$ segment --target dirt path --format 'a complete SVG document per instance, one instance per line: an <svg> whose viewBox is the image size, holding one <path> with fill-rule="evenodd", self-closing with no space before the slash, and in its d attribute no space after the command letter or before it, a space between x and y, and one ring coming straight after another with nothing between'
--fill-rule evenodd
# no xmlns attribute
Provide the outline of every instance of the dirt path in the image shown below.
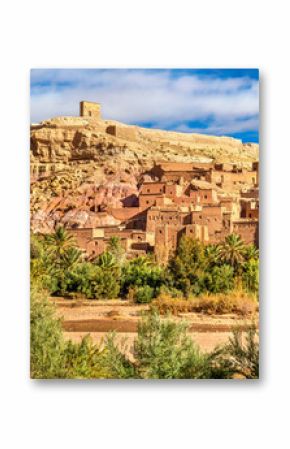
<svg viewBox="0 0 290 449"><path fill-rule="evenodd" d="M109 332L113 331L123 333L137 332L138 320L124 320L103 318L105 319L76 320L65 320L63 323L63 329L68 332ZM189 324L189 332L210 332L214 333L221 332L231 332L234 327L238 327L243 331L247 330L249 326L248 324L240 323L238 325L217 323L206 323L198 322Z"/></svg>
<svg viewBox="0 0 290 449"><path fill-rule="evenodd" d="M232 334L229 332L193 332L189 334L201 349L202 351L209 352L213 350L216 346L224 344L228 341L229 337ZM131 332L117 333L116 340L119 346L128 356L132 356L132 352L134 340L138 333ZM70 339L75 342L80 342L82 338L88 334L87 332L64 332L65 339ZM105 337L106 333L104 332L90 332L90 336L95 344L101 344ZM125 340L125 347L122 348L122 344Z"/></svg>
<svg viewBox="0 0 290 449"><path fill-rule="evenodd" d="M114 331L117 333L117 341L121 346L121 341L126 340L126 347L125 352L130 356L132 353L133 342L136 337L138 322L143 312L148 310L148 305L137 305L131 304L125 301L100 301L96 302L88 301L84 301L80 303L73 302L66 300L57 299L53 301L57 307L57 315L63 319L63 326L65 338L78 342L89 333L93 341L99 344L104 338L107 332ZM233 315L206 315L194 313L188 313L172 318L177 321L186 320L189 324L189 329L191 337L200 347L204 351L211 351L218 345L226 343L232 332L233 328L238 327L245 331L252 322L252 319L246 319ZM255 319L256 323L258 319L256 315Z"/></svg>

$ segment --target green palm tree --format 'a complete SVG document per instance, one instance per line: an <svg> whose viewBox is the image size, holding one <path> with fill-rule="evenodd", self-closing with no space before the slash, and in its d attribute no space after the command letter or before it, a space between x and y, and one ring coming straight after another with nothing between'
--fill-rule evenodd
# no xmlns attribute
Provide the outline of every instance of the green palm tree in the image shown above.
<svg viewBox="0 0 290 449"><path fill-rule="evenodd" d="M120 238L116 236L112 236L109 240L107 249L109 253L111 253L118 261L121 266L125 261L125 251L121 244L121 242Z"/></svg>
<svg viewBox="0 0 290 449"><path fill-rule="evenodd" d="M153 265L153 261L150 257L146 256L141 256L137 257L130 262L131 266L133 266L141 268L145 268L150 267Z"/></svg>
<svg viewBox="0 0 290 449"><path fill-rule="evenodd" d="M116 236L112 236L109 240L108 245L109 251L112 252L113 250L117 250L119 248L120 244L120 238Z"/></svg>
<svg viewBox="0 0 290 449"><path fill-rule="evenodd" d="M220 257L222 262L230 264L232 267L236 268L244 262L245 258L246 248L244 243L239 235L231 234L226 237L224 242L220 245Z"/></svg>
<svg viewBox="0 0 290 449"><path fill-rule="evenodd" d="M259 250L255 245L251 244L246 247L245 254L245 259L248 260L255 259L253 260L258 260L259 258Z"/></svg>
<svg viewBox="0 0 290 449"><path fill-rule="evenodd" d="M109 252L104 252L97 258L96 263L99 266L105 269L114 269L118 267L118 263L114 255Z"/></svg>
<svg viewBox="0 0 290 449"><path fill-rule="evenodd" d="M206 265L209 267L211 267L218 264L220 261L220 245L210 244L205 247L205 253Z"/></svg>
<svg viewBox="0 0 290 449"><path fill-rule="evenodd" d="M77 248L73 247L69 247L65 252L63 255L63 262L66 268L73 268L81 261L82 257L82 252Z"/></svg>
<svg viewBox="0 0 290 449"><path fill-rule="evenodd" d="M56 258L58 259L62 258L68 249L72 247L75 247L75 240L73 236L63 227L62 226L58 226L55 231L55 233L47 235L46 238L46 243L49 251L54 253Z"/></svg>

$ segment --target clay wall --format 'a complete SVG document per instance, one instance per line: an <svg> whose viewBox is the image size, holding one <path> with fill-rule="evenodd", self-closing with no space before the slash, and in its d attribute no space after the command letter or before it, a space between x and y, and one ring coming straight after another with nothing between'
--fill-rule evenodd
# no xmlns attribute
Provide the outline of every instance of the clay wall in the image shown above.
<svg viewBox="0 0 290 449"><path fill-rule="evenodd" d="M225 212L230 213L233 219L238 219L240 216L241 211L241 207L239 201L235 200L234 200L231 198L221 198L220 201L220 205L222 209L222 212L225 213Z"/></svg>
<svg viewBox="0 0 290 449"><path fill-rule="evenodd" d="M176 197L180 197L182 194L182 190L183 190L182 186L181 186L177 184L165 184L165 195L166 197L175 199Z"/></svg>
<svg viewBox="0 0 290 449"><path fill-rule="evenodd" d="M225 197L227 198L220 198L220 206L225 210L231 212L233 209L233 199L231 198Z"/></svg>
<svg viewBox="0 0 290 449"><path fill-rule="evenodd" d="M222 232L224 225L223 220L223 216L222 211L220 206L204 206L201 211L191 211L191 224L195 224L200 225L207 226L208 232L208 240L211 242L217 242L220 238L220 233Z"/></svg>
<svg viewBox="0 0 290 449"><path fill-rule="evenodd" d="M206 178L206 174L202 172L198 171L193 171L189 172L183 171L172 171L168 172L164 172L161 176L161 180L165 182L177 182L180 180L190 181L193 179L201 180L205 180Z"/></svg>
<svg viewBox="0 0 290 449"><path fill-rule="evenodd" d="M129 220L136 216L137 216L142 212L141 208L137 207L125 207L121 208L113 208L107 211L117 220L125 221Z"/></svg>
<svg viewBox="0 0 290 449"><path fill-rule="evenodd" d="M107 242L104 242L106 241L100 239L96 239L87 243L86 247L84 248L89 258L94 258L98 256L104 252L105 251L106 251L107 246Z"/></svg>
<svg viewBox="0 0 290 449"><path fill-rule="evenodd" d="M88 241L92 240L93 230L92 228L77 228L75 229L69 229L69 233L74 236L77 245L81 247L83 247L83 245L86 245Z"/></svg>
<svg viewBox="0 0 290 449"><path fill-rule="evenodd" d="M242 191L241 193L241 197L244 198L249 198L258 199L259 197L259 188L253 188L246 191Z"/></svg>
<svg viewBox="0 0 290 449"><path fill-rule="evenodd" d="M243 171L245 172L235 172L215 171L211 171L208 181L218 185L222 188L227 190L230 189L240 189L244 185L250 185L255 186L257 182L257 173L255 172Z"/></svg>
<svg viewBox="0 0 290 449"><path fill-rule="evenodd" d="M130 230L125 229L121 229L117 227L104 227L104 238L108 240L112 237L126 238L130 238L132 234L132 231Z"/></svg>
<svg viewBox="0 0 290 449"><path fill-rule="evenodd" d="M115 137L131 141L136 141L137 137L137 132L136 127L132 126L126 126L110 125L106 128L106 132L111 135Z"/></svg>
<svg viewBox="0 0 290 449"><path fill-rule="evenodd" d="M74 236L77 246L86 252L87 256L91 257L95 257L102 253L106 248L106 243L103 238L94 239L94 228L80 228L78 229L70 229L69 232Z"/></svg>
<svg viewBox="0 0 290 449"><path fill-rule="evenodd" d="M185 226L185 233L187 237L191 237L192 238L197 239L205 243L207 243L209 239L208 230L208 229L207 225L191 224Z"/></svg>
<svg viewBox="0 0 290 449"><path fill-rule="evenodd" d="M185 195L182 196L173 198L172 201L175 204L179 206L187 206L194 205L198 204L195 198L194 197L190 197Z"/></svg>
<svg viewBox="0 0 290 449"><path fill-rule="evenodd" d="M132 233L131 237L133 241L144 242L146 241L146 232L142 231L132 231Z"/></svg>
<svg viewBox="0 0 290 449"><path fill-rule="evenodd" d="M169 210L161 209L152 209L148 211L147 217L146 232L155 232L157 225L163 225L167 224L169 225L180 226L184 224L186 214L183 213L175 209L167 209Z"/></svg>
<svg viewBox="0 0 290 449"><path fill-rule="evenodd" d="M212 164L204 163L175 163L167 162L165 163L157 164L152 168L151 173L162 181L167 182L177 182L182 179L189 181L192 179L206 179L206 175L212 169Z"/></svg>
<svg viewBox="0 0 290 449"><path fill-rule="evenodd" d="M190 197L194 199L193 203L196 204L206 205L209 204L216 203L218 199L217 198L217 194L216 190L212 189L196 188L191 188L189 192Z"/></svg>
<svg viewBox="0 0 290 449"><path fill-rule="evenodd" d="M172 198L168 198L168 197L163 196L161 197L156 197L156 206L159 207L171 207L173 204L174 200Z"/></svg>
<svg viewBox="0 0 290 449"><path fill-rule="evenodd" d="M190 172L196 170L209 170L213 167L212 163L208 163L196 162L192 163L172 162L161 162L158 164L156 164L156 167L160 167L163 171L170 172L178 171L179 172Z"/></svg>
<svg viewBox="0 0 290 449"><path fill-rule="evenodd" d="M233 225L233 232L236 234L240 235L241 239L247 244L254 243L258 246L259 242L259 225L258 221L254 220L245 219L243 220L239 220L234 222Z"/></svg>
<svg viewBox="0 0 290 449"><path fill-rule="evenodd" d="M101 119L101 108L100 104L92 102L85 101L81 101L83 102L80 102L80 116L83 117L92 117L97 119Z"/></svg>
<svg viewBox="0 0 290 449"><path fill-rule="evenodd" d="M245 201L241 200L241 217L244 218L255 219L259 219L259 207L257 202L255 201Z"/></svg>
<svg viewBox="0 0 290 449"><path fill-rule="evenodd" d="M227 163L215 163L214 166L214 170L219 171L225 171L229 172L234 171L232 170L236 168L236 166L235 164Z"/></svg>
<svg viewBox="0 0 290 449"><path fill-rule="evenodd" d="M139 197L139 207L142 209L146 209L152 206L155 206L156 204L156 200L159 196L160 199L160 195L152 194L151 195L147 194L146 195L140 194Z"/></svg>
<svg viewBox="0 0 290 449"><path fill-rule="evenodd" d="M155 253L164 251L163 257L168 259L170 253L175 251L177 247L180 235L179 234L182 228L178 226L166 224L160 224L156 227L155 246Z"/></svg>
<svg viewBox="0 0 290 449"><path fill-rule="evenodd" d="M150 251L151 249L151 248L148 242L143 242L140 241L136 242L132 242L130 248L130 252L136 253L137 250L139 254L140 255L144 255Z"/></svg>
<svg viewBox="0 0 290 449"><path fill-rule="evenodd" d="M154 194L163 194L165 191L166 186L165 183L157 182L150 182L148 183L143 183L140 189L140 194L146 195L147 194L151 195Z"/></svg>

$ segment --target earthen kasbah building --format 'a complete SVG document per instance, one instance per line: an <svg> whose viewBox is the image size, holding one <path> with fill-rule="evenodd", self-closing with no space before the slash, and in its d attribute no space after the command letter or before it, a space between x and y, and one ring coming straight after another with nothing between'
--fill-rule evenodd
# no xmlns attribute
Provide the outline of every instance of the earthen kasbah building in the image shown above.
<svg viewBox="0 0 290 449"><path fill-rule="evenodd" d="M72 227L71 231L76 238L78 244L90 258L94 258L105 250L112 235L118 237L129 258L154 252L158 261L163 262L175 251L182 234L197 239L207 244L220 242L231 233L239 234L245 243L255 243L258 247L259 223L259 162L254 162L250 168L245 169L229 163L200 162L178 163L180 162L156 161L152 169L141 176L138 188L138 195L123 201L123 207L95 209L96 213L103 217L107 214L114 217L120 224L88 228ZM88 102L80 102L80 113L81 117L95 117L100 120L100 105ZM110 124L105 132L116 136L125 132L134 133L134 127L127 129Z"/></svg>

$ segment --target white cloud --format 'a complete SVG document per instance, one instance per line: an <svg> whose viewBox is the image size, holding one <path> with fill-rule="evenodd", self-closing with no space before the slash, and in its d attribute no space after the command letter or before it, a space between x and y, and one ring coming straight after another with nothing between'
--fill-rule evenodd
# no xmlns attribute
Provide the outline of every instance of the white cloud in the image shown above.
<svg viewBox="0 0 290 449"><path fill-rule="evenodd" d="M172 78L172 73L168 70L157 71L145 70L72 70L34 70L31 77L33 84L31 100L31 121L36 122L53 116L64 115L78 115L79 102L83 99L102 103L103 118L119 120L126 123L136 123L140 124L148 122L160 127L182 127L184 123L192 121L207 121L210 117L210 125L206 132L221 133L227 134L238 131L256 129L259 109L258 88L258 81L246 77L232 78L202 77L195 74L191 76L187 74Z"/></svg>

